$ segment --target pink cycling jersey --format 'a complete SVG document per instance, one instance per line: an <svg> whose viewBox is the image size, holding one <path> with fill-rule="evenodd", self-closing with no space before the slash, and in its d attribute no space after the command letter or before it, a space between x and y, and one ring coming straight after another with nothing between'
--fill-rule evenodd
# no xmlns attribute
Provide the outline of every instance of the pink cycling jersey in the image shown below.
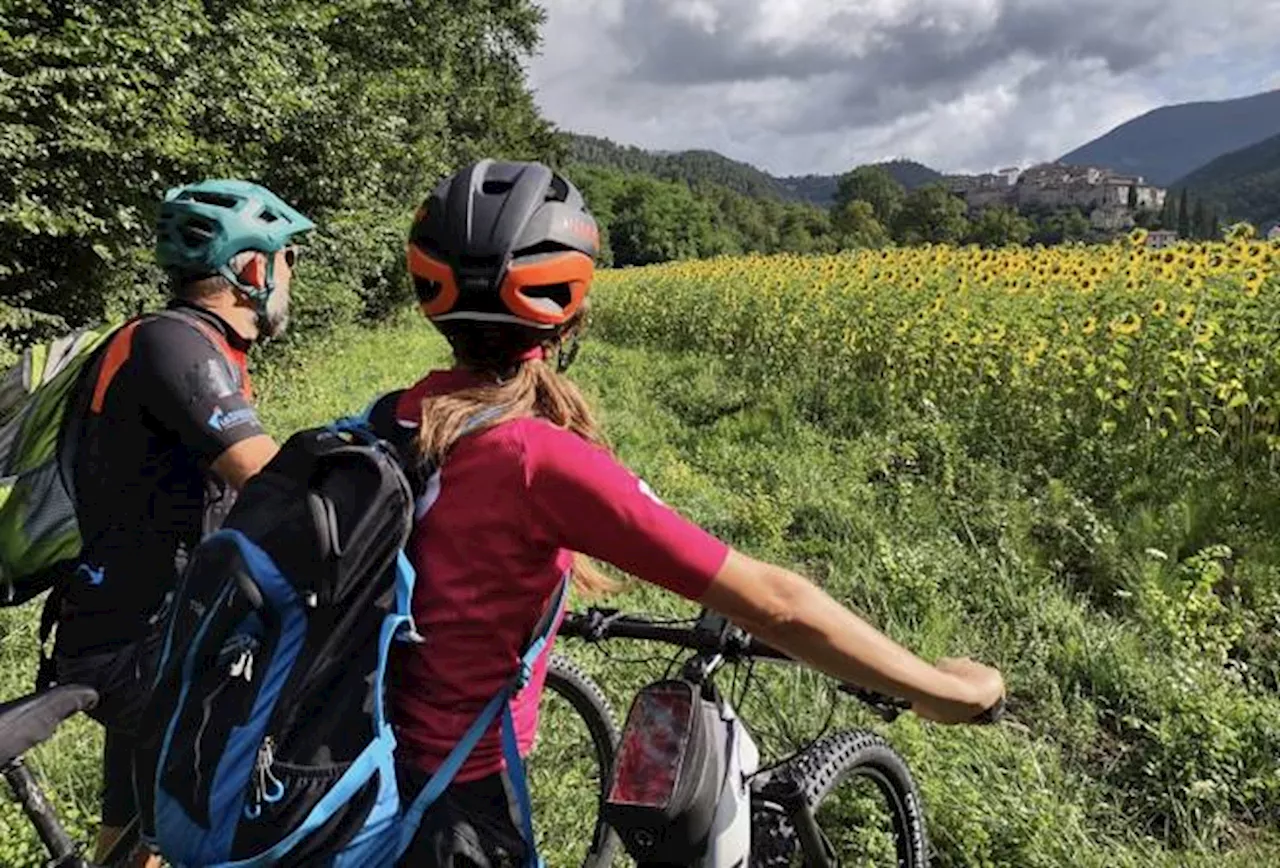
<svg viewBox="0 0 1280 868"><path fill-rule="evenodd" d="M641 480L604 450L542 419L517 419L463 438L453 448L437 479L419 501L417 521L408 551L418 575L412 610L424 643L399 647L395 661L394 716L401 760L428 772L436 770L484 706L514 673L518 658L577 550L692 599L701 597L724 562L729 547L657 500ZM403 394L397 409L400 424L417 427L423 398L481 384L475 373L456 370L434 372ZM530 682L511 702L521 753L527 755L535 739L547 654L540 657ZM504 768L497 725L480 742L456 779L469 782Z"/></svg>

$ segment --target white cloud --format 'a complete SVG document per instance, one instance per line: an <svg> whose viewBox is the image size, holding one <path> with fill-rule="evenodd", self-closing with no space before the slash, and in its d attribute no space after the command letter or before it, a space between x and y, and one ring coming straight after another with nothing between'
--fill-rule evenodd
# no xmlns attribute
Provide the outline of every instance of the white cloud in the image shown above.
<svg viewBox="0 0 1280 868"><path fill-rule="evenodd" d="M543 0L548 12L543 53L530 64L531 80L544 113L564 129L606 136L620 142L661 149L710 148L781 174L841 171L859 162L905 155L945 170L974 170L1056 157L1134 115L1167 102L1245 95L1265 80L1280 85L1275 69L1280 41L1280 0L1222 0L1213 11L1193 0L824 0Z"/></svg>

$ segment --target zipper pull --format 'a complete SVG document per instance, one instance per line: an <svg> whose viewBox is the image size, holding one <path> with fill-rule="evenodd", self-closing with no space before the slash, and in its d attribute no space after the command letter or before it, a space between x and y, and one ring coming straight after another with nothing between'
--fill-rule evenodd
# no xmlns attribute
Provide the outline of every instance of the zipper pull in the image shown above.
<svg viewBox="0 0 1280 868"><path fill-rule="evenodd" d="M252 682L254 656L252 648L247 648L241 651L240 655L230 668L230 677L235 678L243 676L247 682Z"/></svg>
<svg viewBox="0 0 1280 868"><path fill-rule="evenodd" d="M273 804L279 801L284 795L285 787L272 771L274 763L274 740L268 735L264 740L259 755L259 771L261 778L263 800L269 804Z"/></svg>

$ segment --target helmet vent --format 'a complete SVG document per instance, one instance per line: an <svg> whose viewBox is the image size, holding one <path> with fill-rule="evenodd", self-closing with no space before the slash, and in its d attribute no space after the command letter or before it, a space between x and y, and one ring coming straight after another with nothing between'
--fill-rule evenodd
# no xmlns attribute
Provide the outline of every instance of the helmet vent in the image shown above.
<svg viewBox="0 0 1280 868"><path fill-rule="evenodd" d="M457 258L459 267L470 269L494 269L501 265L502 257L498 256L476 256L462 255Z"/></svg>
<svg viewBox="0 0 1280 868"><path fill-rule="evenodd" d="M258 217L265 223L273 223L280 219L275 213L265 208Z"/></svg>
<svg viewBox="0 0 1280 868"><path fill-rule="evenodd" d="M230 208L234 208L238 201L235 197L204 191L191 192L191 198L198 202L219 207Z"/></svg>
<svg viewBox="0 0 1280 868"><path fill-rule="evenodd" d="M572 292L570 287L566 282L541 286L526 287L520 293L527 298L533 300L546 300L552 302L562 310L568 307L572 302Z"/></svg>
<svg viewBox="0 0 1280 868"><path fill-rule="evenodd" d="M200 247L216 234L216 227L207 221L200 218L192 217L178 230L186 245L193 247Z"/></svg>
<svg viewBox="0 0 1280 868"><path fill-rule="evenodd" d="M572 249L558 242L547 240L516 251L514 255L519 258L547 254L559 253Z"/></svg>
<svg viewBox="0 0 1280 868"><path fill-rule="evenodd" d="M513 189L514 184L508 181L494 180L486 180L482 185L482 192L487 195L501 195L506 193Z"/></svg>

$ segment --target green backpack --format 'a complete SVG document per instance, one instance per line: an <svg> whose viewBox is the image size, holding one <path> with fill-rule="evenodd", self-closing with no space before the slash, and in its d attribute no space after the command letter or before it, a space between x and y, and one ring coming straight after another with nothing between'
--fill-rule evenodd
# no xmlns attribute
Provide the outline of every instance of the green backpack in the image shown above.
<svg viewBox="0 0 1280 868"><path fill-rule="evenodd" d="M85 329L27 348L20 361L0 377L0 606L19 605L51 588L69 560L80 554L81 542L66 451L62 447L61 426L80 374L96 349L117 330L109 328Z"/></svg>

